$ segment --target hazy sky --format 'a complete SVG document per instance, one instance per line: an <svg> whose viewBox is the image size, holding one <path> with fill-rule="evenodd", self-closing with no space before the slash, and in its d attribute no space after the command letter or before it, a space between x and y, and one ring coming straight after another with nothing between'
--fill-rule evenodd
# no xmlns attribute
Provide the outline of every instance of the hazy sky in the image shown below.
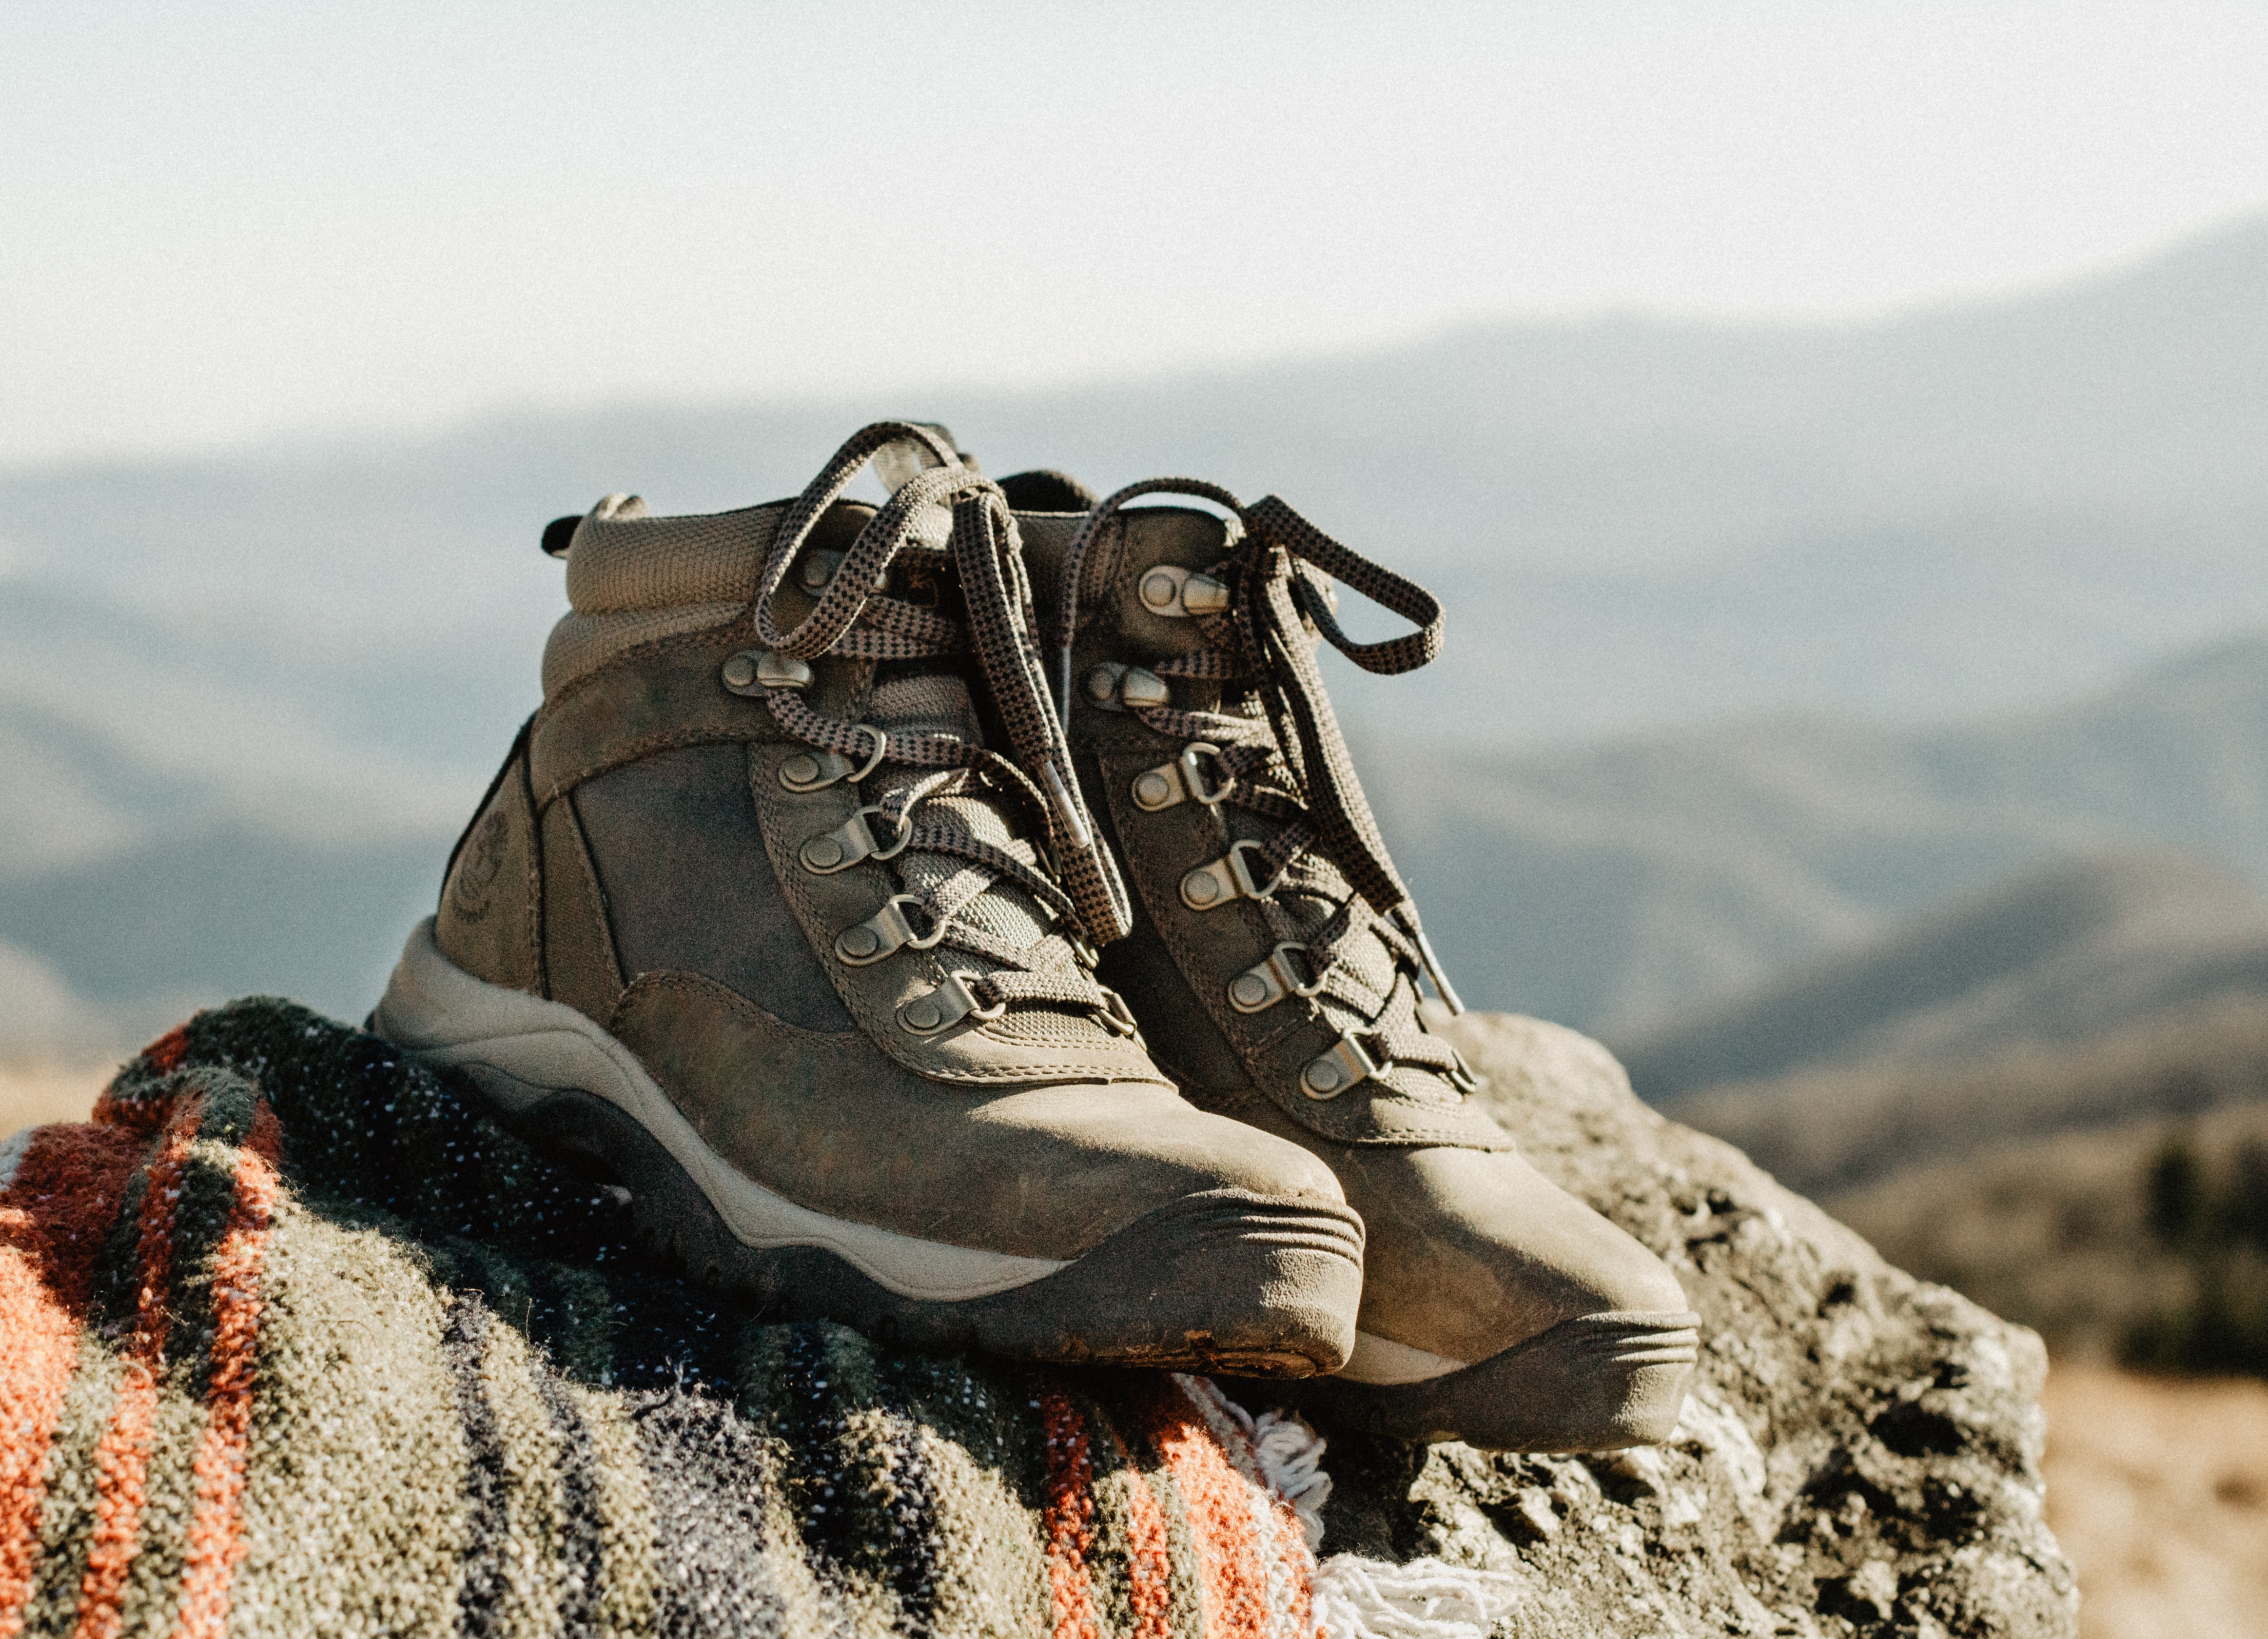
<svg viewBox="0 0 2268 1639"><path fill-rule="evenodd" d="M1056 380L1358 346L1473 318L1623 308L1815 318L2032 285L2113 262L2268 204L2268 4L2036 3L1178 4L122 4L4 0L0 41L0 468L359 426L428 427L493 408Z"/></svg>

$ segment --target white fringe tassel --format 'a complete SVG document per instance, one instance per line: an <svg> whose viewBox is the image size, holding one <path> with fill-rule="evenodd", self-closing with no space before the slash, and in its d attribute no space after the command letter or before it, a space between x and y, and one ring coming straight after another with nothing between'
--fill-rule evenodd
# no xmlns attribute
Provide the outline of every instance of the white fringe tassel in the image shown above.
<svg viewBox="0 0 2268 1639"><path fill-rule="evenodd" d="M1296 1414L1271 1411L1261 1414L1253 1422L1252 1443L1256 1461L1264 1480L1292 1509L1300 1521L1307 1547L1311 1554L1320 1547L1323 1535L1322 1511L1332 1491L1332 1480L1321 1466L1328 1443Z"/></svg>
<svg viewBox="0 0 2268 1639"><path fill-rule="evenodd" d="M1314 1613L1326 1639L1485 1639L1498 1621L1514 1610L1525 1589L1515 1573L1462 1569L1427 1557L1400 1566L1344 1553L1319 1564L1314 1584ZM1294 1510L1310 1554L1319 1548L1323 1534L1322 1511L1333 1484L1321 1465L1328 1443L1295 1414L1270 1411L1255 1417L1205 1379L1198 1379L1248 1436L1260 1476Z"/></svg>
<svg viewBox="0 0 2268 1639"><path fill-rule="evenodd" d="M1516 1607L1524 1589L1514 1573L1462 1569L1426 1557L1397 1566L1343 1553L1319 1566L1314 1590L1314 1613L1329 1639L1485 1639L1496 1622Z"/></svg>

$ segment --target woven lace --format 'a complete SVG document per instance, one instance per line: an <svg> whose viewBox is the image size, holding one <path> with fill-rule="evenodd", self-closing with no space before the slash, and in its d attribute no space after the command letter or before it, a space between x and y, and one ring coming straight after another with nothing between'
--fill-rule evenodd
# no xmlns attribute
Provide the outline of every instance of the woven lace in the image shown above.
<svg viewBox="0 0 2268 1639"><path fill-rule="evenodd" d="M1131 927L1126 890L1079 793L1062 727L1047 698L1015 525L1005 497L931 427L894 421L866 426L845 443L791 507L777 530L747 616L760 642L780 656L899 662L968 655L1009 733L1010 755L984 748L974 732L937 732L846 720L815 710L793 689L770 689L762 698L783 729L803 742L850 757L880 788L876 838L897 860L941 855L961 862L958 871L899 872L929 941L983 959L989 969L962 977L980 1006L1043 1003L1094 1010L1123 1025L1124 1007L1092 977L1095 947L1123 936ZM910 440L933 462L899 487L854 540L811 612L790 631L777 626L773 601L820 519L879 452ZM902 555L927 555L959 587L965 621L877 589ZM1000 931L1029 923L1024 916L986 914L985 899L1005 887L1030 897L1049 931L1020 946ZM1020 813L1032 835L980 836L970 816L985 809ZM940 506L951 508L951 529L943 547L924 535Z"/></svg>
<svg viewBox="0 0 2268 1639"><path fill-rule="evenodd" d="M1194 711L1167 705L1131 709L1159 734L1221 748L1211 774L1230 803L1276 823L1251 864L1255 877L1266 879L1260 904L1280 939L1303 943L1319 992L1366 1023L1365 1033L1395 1060L1462 1077L1456 1052L1395 1005L1401 975L1424 976L1453 1014L1463 1009L1425 938L1416 904L1388 854L1325 689L1314 651L1326 640L1359 667L1381 676L1413 671L1440 653L1444 624L1440 602L1424 588L1335 541L1273 495L1248 506L1231 491L1205 481L1169 476L1132 484L1103 499L1086 516L1064 556L1053 639L1058 716L1067 727L1071 705L1071 657L1084 557L1105 524L1130 501L1150 494L1204 498L1230 513L1242 528L1243 543L1215 572L1226 577L1232 594L1226 611L1195 617L1205 643L1150 668L1161 676L1227 684L1221 710ZM1331 578L1411 623L1415 631L1378 643L1355 643L1340 626L1331 606ZM1395 973L1382 986L1365 977L1353 956L1362 934L1373 934L1392 956ZM1334 905L1318 927L1305 924L1279 901L1289 891Z"/></svg>

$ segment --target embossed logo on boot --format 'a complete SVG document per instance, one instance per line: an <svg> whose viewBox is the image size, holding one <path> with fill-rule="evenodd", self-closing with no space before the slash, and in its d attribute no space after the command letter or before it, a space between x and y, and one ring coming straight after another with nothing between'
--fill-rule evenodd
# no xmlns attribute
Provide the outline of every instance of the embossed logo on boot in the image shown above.
<svg viewBox="0 0 2268 1639"><path fill-rule="evenodd" d="M467 920L479 920L491 905L495 884L503 867L507 844L507 818L501 809L490 809L468 839L451 883L450 897L453 909Z"/></svg>

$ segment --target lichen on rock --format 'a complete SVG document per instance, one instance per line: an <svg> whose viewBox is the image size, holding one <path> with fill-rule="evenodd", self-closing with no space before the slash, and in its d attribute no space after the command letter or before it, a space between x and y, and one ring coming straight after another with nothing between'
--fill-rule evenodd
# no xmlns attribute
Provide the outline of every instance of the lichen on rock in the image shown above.
<svg viewBox="0 0 2268 1639"><path fill-rule="evenodd" d="M1513 1575L1516 1594L1496 1631L1528 1639L1621 1635L2069 1635L2077 1632L2077 1583L2042 1517L2044 1353L2036 1335L1890 1266L1862 1240L1719 1141L1674 1124L1642 1104L1607 1050L1573 1031L1521 1016L1473 1014L1443 1024L1484 1079L1484 1096L1542 1171L1635 1235L1675 1268L1705 1325L1699 1377L1674 1438L1664 1446L1587 1458L1491 1454L1455 1443L1413 1447L1322 1423L1333 1484L1322 1552L1402 1561L1422 1556Z"/></svg>

